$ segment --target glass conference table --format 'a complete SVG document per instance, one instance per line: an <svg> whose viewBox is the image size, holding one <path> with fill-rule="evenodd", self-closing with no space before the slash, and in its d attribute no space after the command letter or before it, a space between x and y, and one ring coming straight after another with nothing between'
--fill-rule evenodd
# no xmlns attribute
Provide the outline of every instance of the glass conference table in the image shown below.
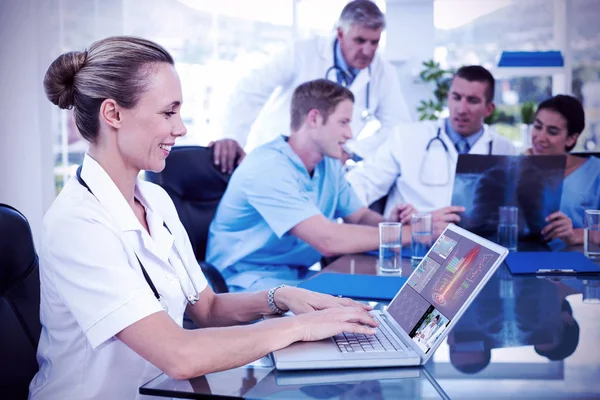
<svg viewBox="0 0 600 400"><path fill-rule="evenodd" d="M200 399L210 397L268 399L485 399L600 399L600 277L546 277L512 276L503 264L457 324L426 366L419 368L395 368L327 371L276 371L266 357L250 365L185 381L177 381L161 375L140 388L141 393L156 396ZM343 256L325 268L327 272L366 274L379 274L376 257L362 254ZM401 275L408 276L417 265L404 258ZM373 303L379 309L385 305Z"/></svg>

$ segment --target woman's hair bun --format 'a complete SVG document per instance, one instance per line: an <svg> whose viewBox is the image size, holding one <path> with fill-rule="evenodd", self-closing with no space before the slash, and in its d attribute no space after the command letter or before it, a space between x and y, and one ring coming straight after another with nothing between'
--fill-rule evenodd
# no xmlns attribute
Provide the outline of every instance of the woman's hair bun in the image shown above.
<svg viewBox="0 0 600 400"><path fill-rule="evenodd" d="M47 98L54 104L63 109L70 109L74 106L75 98L75 89L76 75L85 64L87 57L87 52L72 51L61 55L51 64L46 73L44 79L44 87Z"/></svg>

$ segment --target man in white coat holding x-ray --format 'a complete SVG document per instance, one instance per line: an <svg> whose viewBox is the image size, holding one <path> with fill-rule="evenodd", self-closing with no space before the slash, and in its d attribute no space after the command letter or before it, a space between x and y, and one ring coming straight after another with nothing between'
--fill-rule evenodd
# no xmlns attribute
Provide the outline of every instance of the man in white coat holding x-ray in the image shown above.
<svg viewBox="0 0 600 400"><path fill-rule="evenodd" d="M514 155L518 152L509 140L499 135L483 123L484 119L492 113L495 107L493 102L495 82L491 73L482 66L462 66L454 75L448 96L449 118L438 121L426 121L400 125L392 132L374 155L366 159L363 165L352 170L347 175L347 179L363 203L368 205L389 194L383 216L388 215L396 204L401 203L410 204L419 211L427 212L436 210L450 205L454 183L455 171L459 154L504 155Z"/></svg>
<svg viewBox="0 0 600 400"><path fill-rule="evenodd" d="M351 126L354 137L347 145L347 152L363 157L372 152L398 122L410 122L410 114L402 96L395 68L376 53L385 23L384 16L374 2L367 0L355 0L345 6L339 18L336 37L318 37L296 42L293 47L271 60L268 64L248 75L239 82L229 102L223 123L223 142L234 140L242 147L250 150L288 132L290 128L290 101L294 89L302 83L316 79L323 78L338 82L352 91L355 97L355 105ZM366 133L358 137L368 123L367 131L372 131L378 120L381 125L380 131L362 140ZM227 146L215 147L215 151L223 158L222 151L227 151ZM220 146L219 140L214 146Z"/></svg>

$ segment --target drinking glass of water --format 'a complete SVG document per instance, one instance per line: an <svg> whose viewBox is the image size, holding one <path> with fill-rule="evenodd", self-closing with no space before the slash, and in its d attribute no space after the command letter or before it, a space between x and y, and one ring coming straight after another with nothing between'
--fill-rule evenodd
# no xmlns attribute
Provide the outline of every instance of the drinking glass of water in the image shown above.
<svg viewBox="0 0 600 400"><path fill-rule="evenodd" d="M600 304L600 281L594 280L583 280L583 284L582 299L583 303L588 304Z"/></svg>
<svg viewBox="0 0 600 400"><path fill-rule="evenodd" d="M402 243L402 223L396 222L381 222L379 225L379 236L380 240L379 253L379 263L381 271L386 272L400 272L402 263L401 257Z"/></svg>
<svg viewBox="0 0 600 400"><path fill-rule="evenodd" d="M411 260L419 260L423 259L429 250L432 244L432 213L418 212L411 215L411 228L412 232L411 239Z"/></svg>
<svg viewBox="0 0 600 400"><path fill-rule="evenodd" d="M518 207L510 206L501 206L499 209L498 238L498 244L505 247L510 251L517 251L518 235Z"/></svg>
<svg viewBox="0 0 600 400"><path fill-rule="evenodd" d="M591 259L600 259L600 210L585 210L584 221L584 252L587 257Z"/></svg>

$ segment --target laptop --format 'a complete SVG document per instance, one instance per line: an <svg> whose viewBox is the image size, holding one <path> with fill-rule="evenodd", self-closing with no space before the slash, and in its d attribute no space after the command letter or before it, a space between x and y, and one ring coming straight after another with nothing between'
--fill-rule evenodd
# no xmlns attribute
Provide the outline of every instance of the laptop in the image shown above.
<svg viewBox="0 0 600 400"><path fill-rule="evenodd" d="M500 265L508 253L507 249L454 225L450 224L440 236L384 311L370 311L380 324L375 335L358 335L343 333L324 340L312 342L298 342L272 353L275 368L279 370L292 370L387 367L394 366L418 366L426 363Z"/></svg>
<svg viewBox="0 0 600 400"><path fill-rule="evenodd" d="M357 369L359 368L345 369L311 370L288 370L290 371L275 370L271 373L275 376L277 386L297 385L300 386L330 384L339 384L356 382L406 379L421 378L421 368L415 367L402 367L400 368L379 368Z"/></svg>

